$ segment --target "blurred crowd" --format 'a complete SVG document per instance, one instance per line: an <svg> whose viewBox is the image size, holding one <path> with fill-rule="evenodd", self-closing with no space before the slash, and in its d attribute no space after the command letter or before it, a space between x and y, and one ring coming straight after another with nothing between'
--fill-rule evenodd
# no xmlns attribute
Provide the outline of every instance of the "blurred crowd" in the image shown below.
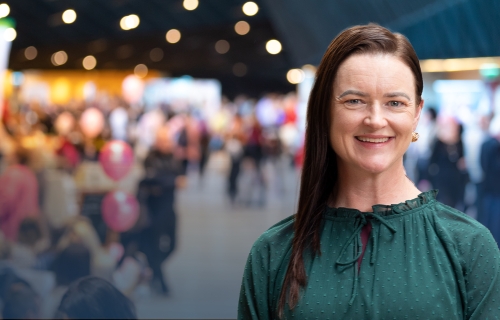
<svg viewBox="0 0 500 320"><path fill-rule="evenodd" d="M293 170L300 167L302 147L301 133L297 125L297 98L293 92L287 95L269 94L258 100L239 97L231 101L224 97L216 114L208 115L195 106L188 105L180 109L164 104L149 108L128 104L120 97L101 96L93 101L72 102L64 106L46 106L35 103L21 103L6 108L0 127L0 298L3 317L37 318L70 315L67 295L97 295L83 289L86 282L93 283L124 304L132 303L131 313L119 317L134 316L133 301L154 294L168 296L171 289L164 273L166 261L176 249L177 235L176 192L190 183L199 183L200 192L206 186L205 169L209 160L221 163L225 176L228 207L265 206L270 187L284 193L281 179L269 179L272 174L278 177L283 170ZM103 219L103 200L108 193L116 190L133 196L140 207L132 227L117 231L109 220ZM102 155L110 141L121 141L133 150L134 162L123 176L115 177L107 171ZM116 208L134 205L123 200ZM99 310L97 303L86 301Z"/></svg>
<svg viewBox="0 0 500 320"><path fill-rule="evenodd" d="M120 97L102 96L91 102L73 102L64 106L43 106L36 103L27 103L11 106L3 116L0 131L0 305L4 318L75 317L88 317L82 310L106 317L102 305L116 305L122 318L136 318L133 302L152 294L168 296L170 291L165 263L177 247L176 193L188 185L197 184L201 193L210 181L205 178L208 162L217 163L226 180L224 192L230 209L266 206L269 195L278 196L286 191L282 177L285 170L300 171L303 149L303 129L299 124L297 95L291 93L286 95L268 94L257 100L240 96L231 101L224 97L216 114L206 115L201 108L185 104L184 109L165 104L149 108L128 104ZM404 158L408 176L423 192L432 188L439 189L438 199L448 205L467 212L489 228L500 244L500 186L496 181L500 175L500 116L486 116L479 119L476 126L460 124L454 117L442 115L434 108L425 108L418 129L420 140L411 146ZM115 189L131 195L134 201L120 200L116 208L131 206L137 201L139 209L132 225L120 231L103 218L103 198ZM108 172L102 156L109 141L121 141L134 153L131 168L121 176L112 177L120 171ZM110 298L94 301L101 294ZM87 303L86 307L78 306L76 301Z"/></svg>
<svg viewBox="0 0 500 320"><path fill-rule="evenodd" d="M419 141L411 145L405 156L405 166L409 177L423 192L432 189L439 189L437 199L445 204L464 212L473 217L490 229L496 241L500 245L500 184L497 183L500 172L500 115L493 113L485 115L473 115L464 124L452 116L438 113L433 107L424 109L417 131L420 135Z"/></svg>

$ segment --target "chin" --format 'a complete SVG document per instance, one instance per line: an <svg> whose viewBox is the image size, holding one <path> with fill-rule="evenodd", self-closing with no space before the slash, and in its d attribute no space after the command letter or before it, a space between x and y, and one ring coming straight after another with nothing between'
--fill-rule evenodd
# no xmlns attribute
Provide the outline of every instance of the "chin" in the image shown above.
<svg viewBox="0 0 500 320"><path fill-rule="evenodd" d="M369 163L363 163L359 165L360 169L366 172L373 174L379 174L384 172L388 170L390 166L389 165L388 163L383 163L371 162Z"/></svg>

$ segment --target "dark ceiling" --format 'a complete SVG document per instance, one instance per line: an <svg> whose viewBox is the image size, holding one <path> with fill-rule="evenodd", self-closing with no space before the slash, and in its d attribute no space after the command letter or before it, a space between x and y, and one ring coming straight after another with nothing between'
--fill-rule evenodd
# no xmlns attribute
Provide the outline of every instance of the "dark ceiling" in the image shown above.
<svg viewBox="0 0 500 320"><path fill-rule="evenodd" d="M97 69L133 69L135 65L142 63L167 75L217 78L221 81L224 93L232 97L240 92L255 96L271 91L287 92L294 89L286 80L286 71L307 63L317 64L328 44L341 30L351 25L375 22L402 33L409 37L421 59L500 55L499 27L500 15L500 0L319 0L254 0L260 7L258 14L252 17L245 16L240 8L247 0L200 0L197 10L188 11L183 8L181 0L8 0L18 35L13 43L9 67L16 70L33 69L82 69L82 59L91 53L97 60ZM140 18L139 28L127 31L120 30L119 22L122 16L136 13ZM274 37L283 43L283 51L276 55L267 54L264 44ZM68 53L68 63L58 67L51 65L51 54L62 49ZM174 27L182 32L181 41L176 44L166 43L165 32ZM77 21L66 26L61 19L62 12L70 7L77 12ZM251 26L251 31L243 37L235 33L234 24L245 19ZM230 43L230 49L225 55L215 52L215 43L222 38ZM38 57L30 62L24 56L24 48L34 45L38 50ZM246 64L248 72L241 78L233 74L233 66L238 63ZM153 48L161 48L165 54L161 61L153 62L149 54Z"/></svg>

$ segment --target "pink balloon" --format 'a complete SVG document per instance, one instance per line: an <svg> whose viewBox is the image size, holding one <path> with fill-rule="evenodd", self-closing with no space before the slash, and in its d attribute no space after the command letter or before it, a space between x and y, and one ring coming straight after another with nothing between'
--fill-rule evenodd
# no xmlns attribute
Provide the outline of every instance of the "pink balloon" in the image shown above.
<svg viewBox="0 0 500 320"><path fill-rule="evenodd" d="M82 131L87 137L91 138L95 138L101 133L104 128L105 122L104 117L101 111L96 108L92 107L84 111L81 116L79 123Z"/></svg>
<svg viewBox="0 0 500 320"><path fill-rule="evenodd" d="M72 114L66 111L65 111L58 116L55 121L54 126L59 134L64 136L68 134L73 130L75 123L75 119Z"/></svg>
<svg viewBox="0 0 500 320"><path fill-rule="evenodd" d="M117 232L125 232L135 225L139 217L139 204L135 197L123 191L112 191L105 196L102 203L101 208L103 219L107 226L111 229Z"/></svg>
<svg viewBox="0 0 500 320"><path fill-rule="evenodd" d="M145 86L144 81L136 75L129 75L123 80L122 87L122 93L124 98L128 103L133 104L138 103L141 99L143 95Z"/></svg>
<svg viewBox="0 0 500 320"><path fill-rule="evenodd" d="M132 148L126 143L122 141L117 140L113 140L105 144L100 153L99 157L99 161L106 175L115 181L117 181L126 176L132 167L134 160L134 156Z"/></svg>

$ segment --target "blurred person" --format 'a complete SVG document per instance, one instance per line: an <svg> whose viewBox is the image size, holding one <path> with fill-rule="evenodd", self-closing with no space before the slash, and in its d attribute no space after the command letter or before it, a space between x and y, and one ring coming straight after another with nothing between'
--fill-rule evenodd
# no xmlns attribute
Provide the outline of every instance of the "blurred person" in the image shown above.
<svg viewBox="0 0 500 320"><path fill-rule="evenodd" d="M110 246L106 247L101 244L101 241L97 232L88 218L78 215L66 223L63 233L59 239L56 246L56 250L60 252L64 251L67 247L74 245L82 245L90 251L91 261L91 274L103 277L107 279L111 279L113 271L115 270L118 260L114 253L110 251Z"/></svg>
<svg viewBox="0 0 500 320"><path fill-rule="evenodd" d="M500 246L500 185L499 181L500 173L500 115L498 115L491 121L490 128L490 132L491 136L482 144L480 160L482 169L484 173L484 177L481 186L480 196L478 201L479 205L478 212L478 221L487 227L492 233L498 245Z"/></svg>
<svg viewBox="0 0 500 320"><path fill-rule="evenodd" d="M39 219L28 217L21 222L19 229L17 241L11 244L10 251L10 261L17 267L21 267L32 268L37 266L38 255L48 249L50 244L48 237L45 236Z"/></svg>
<svg viewBox="0 0 500 320"><path fill-rule="evenodd" d="M266 199L266 188L263 168L264 148L267 147L268 155L270 155L270 149L269 151L270 144L266 145L266 141L263 133L263 129L255 114L251 114L249 120L248 128L245 131L244 158L251 160L253 168L250 181L249 188L245 190L247 194L242 194L241 197L243 202L248 205L251 205L254 199L254 193L257 194L256 204L261 207L265 205Z"/></svg>
<svg viewBox="0 0 500 320"><path fill-rule="evenodd" d="M3 265L5 264L0 264L0 305L3 305L5 301L12 286L20 285L29 286L29 283L22 278L18 276L16 272L9 266Z"/></svg>
<svg viewBox="0 0 500 320"><path fill-rule="evenodd" d="M137 139L135 146L135 154L139 160L145 159L154 143L156 138L156 134L159 129L165 124L166 120L164 113L158 108L157 108L143 114L138 120L138 122L135 128L135 136Z"/></svg>
<svg viewBox="0 0 500 320"><path fill-rule="evenodd" d="M87 276L91 274L91 254L89 250L85 245L77 243L73 243L61 251L57 256L54 262L53 270L56 275L56 281L58 286L67 286L72 282L80 278Z"/></svg>
<svg viewBox="0 0 500 320"><path fill-rule="evenodd" d="M316 79L308 101L305 154L297 213L272 226L255 243L249 254L242 281L238 319L314 318L371 319L436 318L449 319L492 319L498 316L500 296L500 253L489 231L472 218L437 201L435 191L421 192L405 175L403 156L410 143L418 140L416 130L422 107L423 80L418 58L408 39L381 26L371 24L347 28L331 42L317 70Z"/></svg>
<svg viewBox="0 0 500 320"><path fill-rule="evenodd" d="M127 110L124 106L116 106L111 112L109 116L109 122L111 130L112 139L117 140L128 141L129 114Z"/></svg>
<svg viewBox="0 0 500 320"><path fill-rule="evenodd" d="M84 277L91 275L91 255L89 249L82 244L73 243L58 253L51 269L56 276L56 286L44 303L42 310L42 315L45 317L52 318L55 314L60 303L63 295L67 290L69 285L75 281Z"/></svg>
<svg viewBox="0 0 500 320"><path fill-rule="evenodd" d="M416 181L419 182L423 180L429 181L428 170L429 164L429 160L432 154L437 137L437 111L433 107L429 107L425 109L424 116L417 129L420 135L419 142L414 145L417 147L418 153L418 157L416 165L417 173L417 177Z"/></svg>
<svg viewBox="0 0 500 320"><path fill-rule="evenodd" d="M72 283L63 297L57 311L57 317L61 319L137 319L135 308L134 304L108 281L97 277L86 277Z"/></svg>
<svg viewBox="0 0 500 320"><path fill-rule="evenodd" d="M45 169L43 182L44 188L42 206L42 212L51 234L52 243L56 243L58 239L64 231L65 226L73 220L80 212L79 199L79 194L74 177L71 173L72 169L67 169L66 161L60 159L63 157L58 157L60 161L57 167L51 168L50 167Z"/></svg>
<svg viewBox="0 0 500 320"><path fill-rule="evenodd" d="M40 318L40 299L38 295L27 281L18 275L11 267L0 264L0 318L7 319L36 319Z"/></svg>
<svg viewBox="0 0 500 320"><path fill-rule="evenodd" d="M405 154L403 161L408 178L414 182L420 190L427 191L431 189L428 173L429 159L432 153L436 136L437 129L436 120L437 114L435 109L431 107L422 109L422 116L417 128L420 137L417 143L411 144Z"/></svg>
<svg viewBox="0 0 500 320"><path fill-rule="evenodd" d="M164 126L157 131L155 145L144 161L145 176L140 183L142 187L147 189L147 194L146 199L150 222L149 227L143 230L141 238L142 243L141 247L141 251L145 253L147 257L153 273L153 288L166 295L170 292L162 270L162 265L174 251L176 247L176 242L177 218L175 210L175 193L177 188L183 188L186 183L186 178L183 174L184 172L181 161L174 154L175 144L171 133L168 127Z"/></svg>
<svg viewBox="0 0 500 320"><path fill-rule="evenodd" d="M189 164L192 163L198 162L200 158L200 137L199 126L196 119L190 114L182 115L184 124L180 132L177 143L177 151L182 162L183 174L186 175L187 173Z"/></svg>
<svg viewBox="0 0 500 320"><path fill-rule="evenodd" d="M208 161L210 154L210 142L212 138L208 127L207 120L203 119L199 121L199 140L200 148L199 169L199 173L200 179L204 179L203 178L205 171L206 165Z"/></svg>
<svg viewBox="0 0 500 320"><path fill-rule="evenodd" d="M240 114L235 114L229 126L229 128L225 135L225 149L230 158L230 168L228 178L228 184L227 188L230 201L233 206L236 202L236 200L238 193L238 179L241 167L241 163L244 153L244 146L246 142L246 137L243 119Z"/></svg>
<svg viewBox="0 0 500 320"><path fill-rule="evenodd" d="M9 285L6 292L3 303L2 318L5 319L39 319L40 315L41 305L40 298L36 292L31 287L31 286L24 282L19 281Z"/></svg>
<svg viewBox="0 0 500 320"><path fill-rule="evenodd" d="M28 166L30 159L29 151L18 144L8 157L8 166L0 177L0 229L8 240L13 241L17 240L17 235L21 221L27 217L37 217L39 214L39 196L38 183L36 175Z"/></svg>
<svg viewBox="0 0 500 320"><path fill-rule="evenodd" d="M438 189L439 193L437 199L445 204L460 210L465 210L465 204L464 199L465 191L465 187L469 179L464 156L464 148L461 137L462 126L451 117L441 118L437 135L437 140L434 145L431 156L429 160L429 177L433 188Z"/></svg>

